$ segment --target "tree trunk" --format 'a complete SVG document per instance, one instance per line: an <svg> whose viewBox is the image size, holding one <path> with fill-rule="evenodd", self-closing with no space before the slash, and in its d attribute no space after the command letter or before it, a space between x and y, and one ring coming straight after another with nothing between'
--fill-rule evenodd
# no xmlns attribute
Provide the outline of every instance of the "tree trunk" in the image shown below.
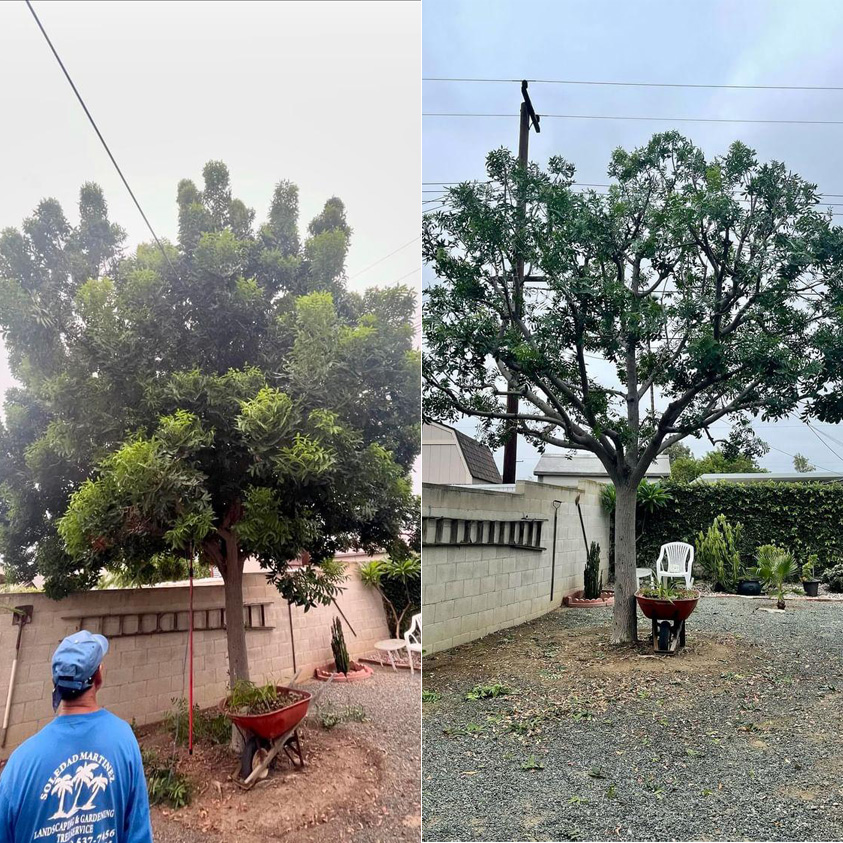
<svg viewBox="0 0 843 843"><path fill-rule="evenodd" d="M616 644L633 642L637 640L637 608L634 594L637 589L636 564L636 489L627 485L616 485L616 498L614 516L615 558L615 597L611 643Z"/></svg>
<svg viewBox="0 0 843 843"><path fill-rule="evenodd" d="M247 655L243 603L243 561L239 557L239 550L235 542L230 542L234 549L227 549L225 569L223 573L225 600L225 611L230 687L239 679L249 680L248 653Z"/></svg>

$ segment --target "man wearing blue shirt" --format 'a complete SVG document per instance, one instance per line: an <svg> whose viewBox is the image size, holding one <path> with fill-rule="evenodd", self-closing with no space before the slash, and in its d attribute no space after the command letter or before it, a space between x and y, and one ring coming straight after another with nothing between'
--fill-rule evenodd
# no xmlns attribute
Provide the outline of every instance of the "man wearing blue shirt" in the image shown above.
<svg viewBox="0 0 843 843"><path fill-rule="evenodd" d="M109 647L105 637L81 631L65 638L52 656L53 710L61 708L56 718L13 752L0 778L0 842L9 843L153 843L146 783L138 743L129 725L97 704L97 693L104 681L103 659Z"/></svg>

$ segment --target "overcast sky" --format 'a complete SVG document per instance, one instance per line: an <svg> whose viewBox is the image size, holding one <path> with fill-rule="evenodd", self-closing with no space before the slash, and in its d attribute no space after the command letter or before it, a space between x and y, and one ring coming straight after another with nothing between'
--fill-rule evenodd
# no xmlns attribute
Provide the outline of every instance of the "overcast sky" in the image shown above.
<svg viewBox="0 0 843 843"><path fill-rule="evenodd" d="M159 236L175 240L177 229L176 185L185 176L201 184L201 169L209 159L221 159L229 165L234 195L256 210L258 223L264 220L276 181L289 178L300 186L301 230L333 194L343 199L354 232L347 267L352 289L401 282L419 284L420 248L418 239L368 271L361 271L419 236L420 110L420 3L405 2L51 2L34 0L34 7ZM150 237L23 1L0 3L0 113L3 122L0 191L0 229L19 225L44 197L56 197L75 223L79 187L88 180L103 186L112 218L127 230L129 247ZM0 346L0 394L12 381Z"/></svg>
<svg viewBox="0 0 843 843"><path fill-rule="evenodd" d="M481 4L456 0L423 0L423 76L446 77L778 85L843 86L843 4L836 0L710 0L678 3L673 0L638 0L634 4L607 0L526 0ZM736 138L754 147L762 160L777 159L819 186L821 192L843 194L843 126L724 124L546 119L530 140L530 159L544 165L551 155L561 155L576 165L578 182L607 182L606 168L612 148L641 146L654 132L677 128L710 155L724 152ZM538 113L669 117L843 120L843 92L809 92L618 87L530 84L531 98ZM484 177L484 154L503 145L517 149L518 119L425 118L423 122L423 181L454 181ZM757 431L772 447L761 463L772 471L791 470L793 453L803 453L820 468L843 472L843 450L843 445L821 441L796 418L774 424L757 424ZM517 113L521 97L519 84L423 83L424 112ZM519 445L519 477L530 477L538 455L521 441ZM816 424L818 428L843 441L842 426ZM708 441L687 440L698 454L710 449ZM458 427L471 434L475 423L464 419ZM423 200L436 198L436 193L424 193ZM426 283L434 276L425 268Z"/></svg>

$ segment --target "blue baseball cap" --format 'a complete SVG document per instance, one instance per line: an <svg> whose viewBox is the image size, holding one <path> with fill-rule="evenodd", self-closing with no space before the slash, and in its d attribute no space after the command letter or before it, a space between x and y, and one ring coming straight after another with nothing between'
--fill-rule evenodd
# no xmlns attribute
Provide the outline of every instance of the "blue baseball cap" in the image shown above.
<svg viewBox="0 0 843 843"><path fill-rule="evenodd" d="M56 710L62 698L61 690L81 691L92 687L94 676L108 650L108 641L104 636L83 630L64 638L53 654L51 665L54 688L53 695L53 709Z"/></svg>

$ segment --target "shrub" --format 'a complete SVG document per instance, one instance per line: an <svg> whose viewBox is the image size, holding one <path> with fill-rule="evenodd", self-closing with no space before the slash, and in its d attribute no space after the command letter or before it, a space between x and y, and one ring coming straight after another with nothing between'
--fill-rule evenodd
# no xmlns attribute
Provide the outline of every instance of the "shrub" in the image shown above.
<svg viewBox="0 0 843 843"><path fill-rule="evenodd" d="M602 590L602 575L600 571L600 546L595 542L591 542L588 553L584 574L584 588L583 597L586 599L594 599L599 598Z"/></svg>
<svg viewBox="0 0 843 843"><path fill-rule="evenodd" d="M470 691L466 695L466 700L475 700L493 698L509 695L513 692L511 688L499 683L488 685L477 685Z"/></svg>
<svg viewBox="0 0 843 843"><path fill-rule="evenodd" d="M707 578L723 591L735 592L742 570L738 547L743 531L743 526L739 523L732 526L723 514L719 514L705 533L700 530L695 543L695 558Z"/></svg>
<svg viewBox="0 0 843 843"><path fill-rule="evenodd" d="M822 577L822 582L827 586L828 590L835 593L839 593L843 592L843 561L837 561L836 563L827 568Z"/></svg>
<svg viewBox="0 0 843 843"><path fill-rule="evenodd" d="M176 761L172 757L162 763L154 751L142 751L142 758L147 785L149 800L151 805L167 804L176 809L184 807L190 803L192 796L192 787L188 778L176 769Z"/></svg>
<svg viewBox="0 0 843 843"><path fill-rule="evenodd" d="M339 617L335 617L332 626L331 647L334 657L335 669L337 673L342 673L347 676L349 668L349 657L345 641L341 622Z"/></svg>
<svg viewBox="0 0 843 843"><path fill-rule="evenodd" d="M194 705L194 740L199 741L206 741L212 744L226 744L230 741L232 728L231 723L223 713L213 709L205 711L201 710L198 705ZM172 735L177 744L184 745L188 743L189 722L189 709L187 700L183 698L173 699L173 707L167 715L166 720L167 729Z"/></svg>
<svg viewBox="0 0 843 843"><path fill-rule="evenodd" d="M318 716L319 722L323 729L330 730L344 722L364 722L368 720L365 710L362 705L349 705L342 709L335 709L330 706L320 708Z"/></svg>
<svg viewBox="0 0 843 843"><path fill-rule="evenodd" d="M817 555L812 553L804 563L803 563L801 571L801 579L805 581L811 581L815 579L815 568L817 560Z"/></svg>
<svg viewBox="0 0 843 843"><path fill-rule="evenodd" d="M798 560L803 560L812 554L818 555L814 574L819 575L828 567L843 560L843 532L839 529L843 520L843 484L810 482L782 483L764 481L747 484L724 482L686 485L662 484L670 491L672 498L670 505L645 513L640 506L638 516L639 556L649 566L658 555L660 546L666 542L681 541L693 544L698 532L706 529L717 515L723 514L731 524L739 521L744 525L736 547L744 559L751 560L758 546L770 543L788 548Z"/></svg>

